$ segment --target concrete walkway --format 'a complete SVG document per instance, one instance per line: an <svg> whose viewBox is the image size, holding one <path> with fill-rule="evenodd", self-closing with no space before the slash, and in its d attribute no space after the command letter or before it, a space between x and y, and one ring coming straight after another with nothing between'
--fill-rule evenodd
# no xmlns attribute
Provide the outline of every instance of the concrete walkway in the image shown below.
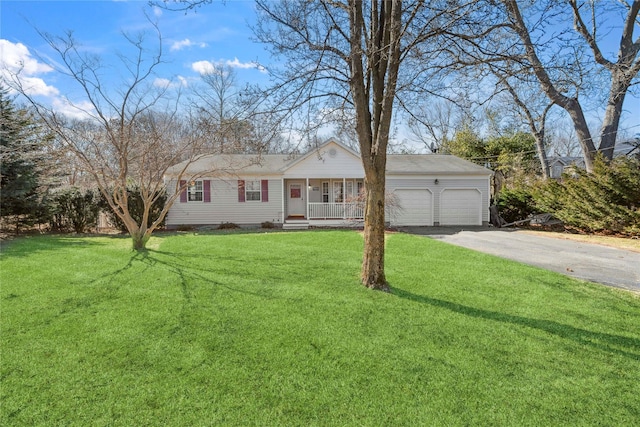
<svg viewBox="0 0 640 427"><path fill-rule="evenodd" d="M499 229L484 227L467 227L463 229L446 227L401 227L400 231L426 236L449 243L547 269L572 277L632 291L640 293L640 253L596 244L536 235L513 229Z"/></svg>

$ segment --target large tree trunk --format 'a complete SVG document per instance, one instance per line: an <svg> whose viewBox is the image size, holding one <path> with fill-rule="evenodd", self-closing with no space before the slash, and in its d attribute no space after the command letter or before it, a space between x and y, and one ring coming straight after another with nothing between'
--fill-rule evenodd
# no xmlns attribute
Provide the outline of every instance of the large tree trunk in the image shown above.
<svg viewBox="0 0 640 427"><path fill-rule="evenodd" d="M623 105L626 94L626 85L622 82L623 77L616 74L620 73L614 73L612 77L613 81L603 121L600 138L600 145L598 151L602 153L605 159L612 160L619 126L620 118L622 113Z"/></svg>
<svg viewBox="0 0 640 427"><path fill-rule="evenodd" d="M350 0L349 4L350 18L350 67L352 76L350 83L355 110L356 126L365 176L366 196L364 238L365 243L361 276L362 282L368 288L386 291L390 290L384 274L385 190L387 148L400 61L400 31L402 19L402 4L401 0L387 1L378 0L371 3L371 16L368 35L363 35L365 21L361 2ZM369 67L364 67L365 60Z"/></svg>
<svg viewBox="0 0 640 427"><path fill-rule="evenodd" d="M546 149L544 141L544 131L539 132L534 132L535 143L538 157L541 167L543 177L545 180L550 178L550 173L549 164L547 156Z"/></svg>
<svg viewBox="0 0 640 427"><path fill-rule="evenodd" d="M150 234L143 231L139 229L140 230L133 232L129 232L132 239L132 245L134 250L141 251L146 250L146 245L150 237Z"/></svg>
<svg viewBox="0 0 640 427"><path fill-rule="evenodd" d="M389 291L389 287L385 277L384 268L385 224L385 181L380 179L373 174L366 174L365 183L366 204L365 209L364 244L364 251L361 276L362 283L369 288L378 290Z"/></svg>

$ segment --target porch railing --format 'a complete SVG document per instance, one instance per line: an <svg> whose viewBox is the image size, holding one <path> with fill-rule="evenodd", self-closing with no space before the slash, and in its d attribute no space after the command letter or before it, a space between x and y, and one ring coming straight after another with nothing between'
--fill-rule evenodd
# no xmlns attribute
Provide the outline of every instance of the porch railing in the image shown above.
<svg viewBox="0 0 640 427"><path fill-rule="evenodd" d="M356 203L309 203L309 219L364 219L364 210L362 206Z"/></svg>

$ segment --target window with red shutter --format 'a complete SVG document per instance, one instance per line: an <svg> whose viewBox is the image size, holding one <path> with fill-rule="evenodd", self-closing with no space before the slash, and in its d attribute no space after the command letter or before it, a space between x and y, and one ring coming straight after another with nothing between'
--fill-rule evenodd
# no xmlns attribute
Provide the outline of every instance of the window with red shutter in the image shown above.
<svg viewBox="0 0 640 427"><path fill-rule="evenodd" d="M243 180L238 180L238 202L245 202L245 181Z"/></svg>
<svg viewBox="0 0 640 427"><path fill-rule="evenodd" d="M181 188L180 197L180 203L186 203L187 201L187 197L186 180L181 180L180 183L180 190Z"/></svg>
<svg viewBox="0 0 640 427"><path fill-rule="evenodd" d="M211 181L209 180L203 180L203 200L206 204L211 202Z"/></svg>
<svg viewBox="0 0 640 427"><path fill-rule="evenodd" d="M268 196L268 180L262 180L261 183L262 202L267 202L269 201Z"/></svg>

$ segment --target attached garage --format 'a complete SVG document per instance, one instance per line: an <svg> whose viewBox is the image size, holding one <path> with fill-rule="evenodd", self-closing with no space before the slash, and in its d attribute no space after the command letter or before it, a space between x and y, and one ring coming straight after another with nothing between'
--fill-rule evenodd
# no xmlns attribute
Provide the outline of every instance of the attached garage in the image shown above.
<svg viewBox="0 0 640 427"><path fill-rule="evenodd" d="M474 188L472 189L445 189L441 192L440 201L440 225L482 225L482 195L480 189Z"/></svg>
<svg viewBox="0 0 640 427"><path fill-rule="evenodd" d="M433 225L433 194L427 189L396 189L392 192L396 195L399 206L389 212L391 219L391 223L398 226L429 226Z"/></svg>
<svg viewBox="0 0 640 427"><path fill-rule="evenodd" d="M459 226L488 224L489 218L490 180L492 172L488 169L454 156L433 154L425 155L399 155L389 154L387 161L387 192L395 194L401 208L397 213L388 215L388 220L392 226Z"/></svg>

